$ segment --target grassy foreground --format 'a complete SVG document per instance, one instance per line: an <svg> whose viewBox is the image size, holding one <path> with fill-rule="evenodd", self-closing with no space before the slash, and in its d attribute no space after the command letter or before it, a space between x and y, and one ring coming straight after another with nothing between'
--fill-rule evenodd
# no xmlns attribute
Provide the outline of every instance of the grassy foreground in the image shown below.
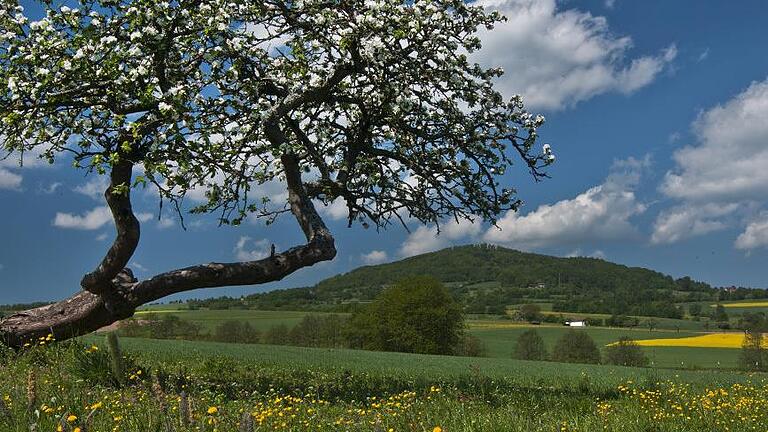
<svg viewBox="0 0 768 432"><path fill-rule="evenodd" d="M37 431L236 431L240 430L399 431L714 431L768 430L768 388L763 376L717 371L680 371L532 362L487 358L465 358L305 348L131 339L121 340L126 355L124 384L116 378L101 338L91 337L80 343L36 347L21 354L5 353L0 366L0 431L29 431L32 424Z"/></svg>

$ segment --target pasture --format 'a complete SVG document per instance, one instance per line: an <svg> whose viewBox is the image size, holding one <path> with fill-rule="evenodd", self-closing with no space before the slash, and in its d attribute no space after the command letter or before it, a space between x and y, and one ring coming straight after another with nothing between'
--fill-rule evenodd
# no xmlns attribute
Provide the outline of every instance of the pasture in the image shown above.
<svg viewBox="0 0 768 432"><path fill-rule="evenodd" d="M136 318L145 318L153 314L159 317L168 314L200 324L205 331L210 331L226 320L246 321L259 331L265 331L274 326L284 325L290 328L300 322L302 318L311 312L241 310L188 310L182 305L156 305L138 312ZM517 339L521 333L531 328L536 329L544 340L547 349L551 351L557 340L570 328L558 325L533 325L511 321L506 319L482 319L474 316L467 320L467 328L469 333L479 338L485 345L488 358L511 359ZM719 347L707 346L668 346L673 344L658 346L642 346L643 350L649 358L651 367L683 369L735 369L738 353L738 346ZM650 331L646 328L622 328L588 327L580 330L589 334L599 347L603 347L625 336L638 340L669 339L687 338L703 334L692 330L671 330L668 326ZM685 323L694 323L693 321L677 320L666 320L666 324L671 325L678 321Z"/></svg>

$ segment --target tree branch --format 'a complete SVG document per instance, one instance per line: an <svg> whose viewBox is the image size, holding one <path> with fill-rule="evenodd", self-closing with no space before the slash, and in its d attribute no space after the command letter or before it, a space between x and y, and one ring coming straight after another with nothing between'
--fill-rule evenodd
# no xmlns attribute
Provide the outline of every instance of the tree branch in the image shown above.
<svg viewBox="0 0 768 432"><path fill-rule="evenodd" d="M286 153L281 159L286 176L290 208L307 239L307 243L261 260L235 263L213 263L189 267L160 274L138 283L129 269L122 269L115 278L91 289L101 295L86 291L82 291L66 300L50 305L18 313L0 320L0 341L11 347L21 347L26 343L32 343L41 337L51 334L59 341L86 334L125 318L131 317L137 307L172 294L200 288L260 284L279 280L299 269L334 258L336 254L334 239L314 207L303 186L299 166L294 156ZM99 275L92 280L101 280L118 261L110 261L109 265L101 266L93 273Z"/></svg>
<svg viewBox="0 0 768 432"><path fill-rule="evenodd" d="M116 277L121 270L126 267L138 244L140 236L140 225L132 210L130 195L131 180L133 163L126 159L121 159L113 168L110 174L110 184L104 195L113 217L117 231L117 235L111 247L97 268L83 277L80 284L83 289L97 295L103 294L110 287L112 279Z"/></svg>

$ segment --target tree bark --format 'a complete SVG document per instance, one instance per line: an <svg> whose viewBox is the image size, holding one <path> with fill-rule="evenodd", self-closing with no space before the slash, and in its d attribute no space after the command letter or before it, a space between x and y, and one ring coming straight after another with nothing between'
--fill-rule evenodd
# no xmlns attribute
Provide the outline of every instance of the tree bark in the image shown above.
<svg viewBox="0 0 768 432"><path fill-rule="evenodd" d="M173 294L200 288L261 284L279 280L299 269L334 258L336 254L334 240L304 189L298 163L293 155L288 154L281 157L286 177L290 208L306 237L307 243L256 261L230 263L210 263L170 271L138 282L130 270L125 267L138 243L139 234L138 223L131 209L129 194L115 195L110 192L115 186L124 183L130 185L131 167L117 165L111 174L111 181L106 197L114 217L117 230L117 238L102 262L95 271L86 275L81 283L83 290L68 299L46 306L25 311L0 319L0 342L17 349L28 343L33 344L40 338L52 334L56 340L64 340L86 334L133 315L137 307Z"/></svg>

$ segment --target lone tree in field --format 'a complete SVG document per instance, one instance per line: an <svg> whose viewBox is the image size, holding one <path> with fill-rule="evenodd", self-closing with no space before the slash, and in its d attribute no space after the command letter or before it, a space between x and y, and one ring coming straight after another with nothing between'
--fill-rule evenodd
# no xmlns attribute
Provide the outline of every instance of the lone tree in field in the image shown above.
<svg viewBox="0 0 768 432"><path fill-rule="evenodd" d="M407 278L384 290L372 303L353 315L350 321L350 340L355 347L371 350L406 352L426 354L461 354L464 332L464 319L460 305L451 296L447 289L436 278L425 276Z"/></svg>
<svg viewBox="0 0 768 432"><path fill-rule="evenodd" d="M594 341L586 332L573 330L569 330L559 338L553 350L552 359L557 362L578 363L591 363L595 364L600 363L600 352Z"/></svg>
<svg viewBox="0 0 768 432"><path fill-rule="evenodd" d="M334 240L314 206L342 199L348 209L348 222L385 228L393 222L435 224L447 219L473 219L494 222L500 213L520 207L514 188L502 187L502 178L515 159L536 179L546 175L541 170L555 159L548 145L536 146L537 129L545 119L526 112L519 96L505 102L491 83L503 71L483 68L469 61L467 55L481 47L475 34L504 18L462 1L304 1L300 2L224 0L82 0L77 9L42 0L33 8L44 13L32 17L15 0L2 0L0 7L0 134L6 157L22 158L36 155L110 178L104 196L114 219L117 236L101 262L79 282L79 293L59 303L9 316L0 321L0 339L14 347L51 332L58 340L84 334L131 315L138 306L180 292L207 287L261 284L278 280L297 270L335 257ZM308 242L256 261L204 264L170 271L139 281L126 266L140 241L140 225L130 205L133 188L151 186L180 214L188 209L182 200L190 190L206 190L207 202L190 210L199 213L215 213L223 224L238 224L247 216L273 219L291 213ZM265 183L283 185L287 198L271 202L258 191Z"/></svg>
<svg viewBox="0 0 768 432"><path fill-rule="evenodd" d="M513 358L525 360L547 360L548 356L543 339L535 329L529 329L524 332L518 337L513 355Z"/></svg>
<svg viewBox="0 0 768 432"><path fill-rule="evenodd" d="M618 341L610 345L605 348L605 362L609 364L625 366L629 366L644 367L648 365L649 360L638 344L632 339L626 336L621 336Z"/></svg>

